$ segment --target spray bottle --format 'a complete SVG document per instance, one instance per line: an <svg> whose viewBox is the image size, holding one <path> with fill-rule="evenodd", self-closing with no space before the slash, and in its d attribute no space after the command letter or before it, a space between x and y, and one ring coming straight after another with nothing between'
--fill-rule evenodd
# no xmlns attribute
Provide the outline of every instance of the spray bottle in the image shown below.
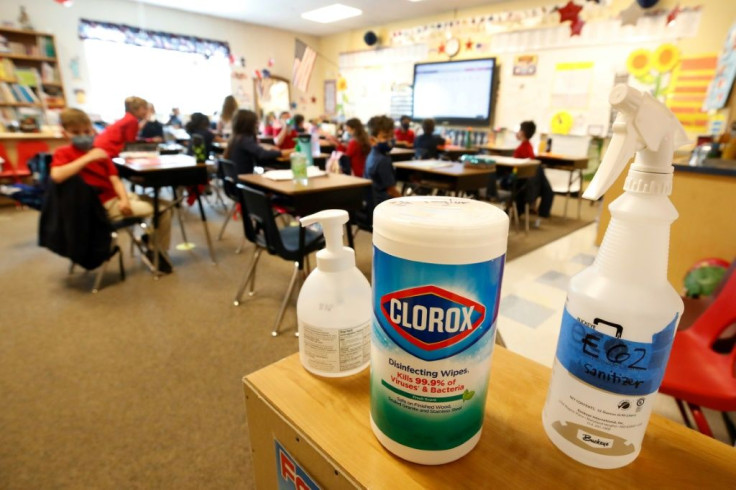
<svg viewBox="0 0 736 490"><path fill-rule="evenodd" d="M355 254L352 248L343 246L342 232L343 226L348 220L348 212L333 209L319 212L300 219L303 227L319 222L322 227L326 242L326 248L317 252L317 268L307 278L302 287L297 303L300 360L305 368L313 374L328 377L348 376L360 372L368 366L370 361L371 331L371 288L369 282L355 265Z"/></svg>
<svg viewBox="0 0 736 490"><path fill-rule="evenodd" d="M623 194L609 206L612 218L594 263L571 279L547 398L542 417L544 429L553 443L568 456L587 465L599 468L617 468L630 463L638 456L657 392L663 377L677 324L683 311L683 301L667 280L667 266L670 224L679 216L668 197L671 193L673 168L671 162L674 149L688 142L684 130L671 112L653 97L622 84L613 88L608 101L620 112L613 126L613 138L597 174L584 194L584 198L599 199L614 182L635 152L636 157L628 173Z"/></svg>

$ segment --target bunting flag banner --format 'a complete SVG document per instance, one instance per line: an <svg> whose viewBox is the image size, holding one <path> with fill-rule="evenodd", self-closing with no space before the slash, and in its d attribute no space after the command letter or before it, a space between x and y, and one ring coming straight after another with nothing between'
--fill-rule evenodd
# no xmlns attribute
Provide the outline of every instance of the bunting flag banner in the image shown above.
<svg viewBox="0 0 736 490"><path fill-rule="evenodd" d="M702 110L709 84L714 77L717 65L717 56L713 54L688 57L683 57L679 65L675 70L671 90L667 98L667 105L682 124L686 131L697 134L703 134L707 130L708 120L708 113Z"/></svg>
<svg viewBox="0 0 736 490"><path fill-rule="evenodd" d="M317 53L302 41L296 38L295 45L295 57L293 65L292 78L292 85L299 90L303 92L307 91L312 72L316 59Z"/></svg>
<svg viewBox="0 0 736 490"><path fill-rule="evenodd" d="M214 40L204 39L196 37L143 29L133 26L80 19L78 29L79 38L83 40L96 40L123 43L139 46L171 50L183 52L200 54L208 58L212 56L222 56L226 58L230 57L230 48L228 43Z"/></svg>

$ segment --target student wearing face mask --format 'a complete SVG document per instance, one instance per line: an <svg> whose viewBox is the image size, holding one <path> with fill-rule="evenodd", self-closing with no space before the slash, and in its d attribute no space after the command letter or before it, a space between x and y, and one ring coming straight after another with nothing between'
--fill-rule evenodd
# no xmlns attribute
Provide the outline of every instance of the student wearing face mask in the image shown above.
<svg viewBox="0 0 736 490"><path fill-rule="evenodd" d="M394 123L392 119L386 116L374 116L368 123L372 147L366 161L364 177L371 179L373 195L373 208L385 200L395 197L400 197L400 193L396 185L396 179L392 161L389 154L392 148L391 142Z"/></svg>
<svg viewBox="0 0 736 490"><path fill-rule="evenodd" d="M95 133L90 120L86 113L77 109L66 109L59 115L64 137L71 143L55 150L51 161L50 178L56 183L61 183L77 174L89 185L96 189L101 202L111 220L118 220L128 216L149 217L154 213L152 204L135 194L127 194L118 174L117 169L106 151L100 148L93 148ZM160 214L158 229L155 234L159 251L165 251L169 248L170 237L171 209ZM165 253L159 256L159 271L166 273L171 272L171 265ZM165 208L169 203L160 202L160 207ZM149 259L153 259L152 254Z"/></svg>
<svg viewBox="0 0 736 490"><path fill-rule="evenodd" d="M396 145L411 148L413 147L415 138L415 134L413 130L410 129L411 119L408 115L402 115L400 121L400 127L394 131L394 137L396 141Z"/></svg>
<svg viewBox="0 0 736 490"><path fill-rule="evenodd" d="M357 118L352 118L345 122L345 130L343 134L343 142L337 142L337 149L345 154L343 155L350 160L350 173L355 176L359 177L363 177L364 173L366 158L371 149L371 144L370 139L361 121Z"/></svg>

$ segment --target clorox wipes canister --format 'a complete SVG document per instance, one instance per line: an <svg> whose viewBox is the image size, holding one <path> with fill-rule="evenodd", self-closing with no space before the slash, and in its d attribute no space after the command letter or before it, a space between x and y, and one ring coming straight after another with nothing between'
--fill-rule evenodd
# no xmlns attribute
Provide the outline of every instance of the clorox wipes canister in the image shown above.
<svg viewBox="0 0 736 490"><path fill-rule="evenodd" d="M496 332L496 321L507 242L509 222L507 215L489 204L473 200L444 197L408 197L388 200L376 207L373 219L373 305L371 363L371 425L376 436L384 447L398 456L412 462L431 465L451 462L467 454L480 440L490 369L490 363Z"/></svg>

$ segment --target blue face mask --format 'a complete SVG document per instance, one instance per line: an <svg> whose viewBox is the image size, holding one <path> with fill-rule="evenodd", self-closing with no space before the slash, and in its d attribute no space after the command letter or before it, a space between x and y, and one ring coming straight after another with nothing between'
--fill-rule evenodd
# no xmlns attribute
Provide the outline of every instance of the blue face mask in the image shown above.
<svg viewBox="0 0 736 490"><path fill-rule="evenodd" d="M391 150L393 146L391 142L380 142L376 144L376 147L378 151L384 154L388 154Z"/></svg>
<svg viewBox="0 0 736 490"><path fill-rule="evenodd" d="M72 145L76 148L81 151L88 151L92 148L94 140L94 135L78 135L71 138Z"/></svg>

